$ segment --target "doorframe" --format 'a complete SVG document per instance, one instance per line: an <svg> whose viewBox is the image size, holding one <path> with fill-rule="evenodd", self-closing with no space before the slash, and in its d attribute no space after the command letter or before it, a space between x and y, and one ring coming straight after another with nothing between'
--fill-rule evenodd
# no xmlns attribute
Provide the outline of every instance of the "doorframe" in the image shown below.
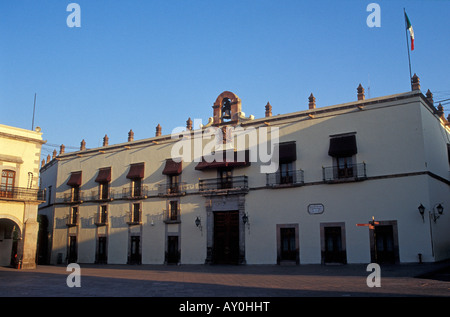
<svg viewBox="0 0 450 317"><path fill-rule="evenodd" d="M396 264L400 262L399 255L398 232L398 228L397 221L395 220L391 220L387 221L379 221L379 226L386 226L391 225L392 227L393 234L394 260L394 264ZM375 229L369 229L370 248L370 252L371 260L374 264L376 261L375 238Z"/></svg>
<svg viewBox="0 0 450 317"><path fill-rule="evenodd" d="M295 232L295 247L296 257L295 264L298 265L300 264L299 233L299 225L296 223L292 224L277 224L276 227L277 252L277 263L278 265L283 264L292 263L292 261L282 260L281 257L281 229L284 228L294 228Z"/></svg>
<svg viewBox="0 0 450 317"><path fill-rule="evenodd" d="M214 231L214 212L227 211L238 211L239 217L239 251L238 264L242 265L246 264L245 247L245 232L247 225L243 224L242 218L245 213L245 194L232 195L217 196L213 195L207 197L205 204L206 210L206 229L207 233L206 246L206 255L205 264L213 264Z"/></svg>
<svg viewBox="0 0 450 317"><path fill-rule="evenodd" d="M320 227L321 249L321 264L328 264L325 261L326 244L325 235L325 228L328 227L340 227L341 229L341 240L342 250L341 250L344 254L344 262L341 264L347 264L346 239L345 222L327 222L325 223L320 223Z"/></svg>

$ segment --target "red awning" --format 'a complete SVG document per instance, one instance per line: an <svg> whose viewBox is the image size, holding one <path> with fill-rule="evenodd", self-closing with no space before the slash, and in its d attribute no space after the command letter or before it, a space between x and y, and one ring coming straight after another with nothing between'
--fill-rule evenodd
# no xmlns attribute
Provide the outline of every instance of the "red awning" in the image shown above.
<svg viewBox="0 0 450 317"><path fill-rule="evenodd" d="M100 169L96 179L95 178L95 182L102 183L110 182L111 180L111 167L107 167L109 168L102 168Z"/></svg>
<svg viewBox="0 0 450 317"><path fill-rule="evenodd" d="M135 164L130 165L130 169L126 177L130 179L143 178L144 178L144 173L145 163L139 163Z"/></svg>
<svg viewBox="0 0 450 317"><path fill-rule="evenodd" d="M164 169L162 173L166 175L177 175L181 174L182 170L182 161L178 162L178 163L174 161L171 159L167 159L166 162Z"/></svg>
<svg viewBox="0 0 450 317"><path fill-rule="evenodd" d="M74 187L81 186L82 178L82 172L80 171L78 172L72 172L70 177L67 183L68 186L72 186Z"/></svg>
<svg viewBox="0 0 450 317"><path fill-rule="evenodd" d="M221 162L216 162L215 160L211 162L207 162L203 156L202 161L203 162L199 162L195 168L197 170L202 170L219 168L230 167L245 167L250 165L249 158L249 151L247 150L244 155L244 161L237 161L240 157L237 152L234 152L233 159L231 160L227 160L226 156L226 152L223 152L223 158Z"/></svg>

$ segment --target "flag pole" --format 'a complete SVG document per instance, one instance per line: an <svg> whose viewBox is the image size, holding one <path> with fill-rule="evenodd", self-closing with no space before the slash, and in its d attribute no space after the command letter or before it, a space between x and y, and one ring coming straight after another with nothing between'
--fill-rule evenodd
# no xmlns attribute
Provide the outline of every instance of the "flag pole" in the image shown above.
<svg viewBox="0 0 450 317"><path fill-rule="evenodd" d="M32 122L32 129L30 130L34 130L34 124L35 112L36 98L36 94L35 92L34 99L33 113Z"/></svg>
<svg viewBox="0 0 450 317"><path fill-rule="evenodd" d="M408 28L406 18L406 12L404 7L404 11L405 27L405 32L407 44L408 59L409 65L410 81L411 89L412 91L412 78L411 65L410 56L409 45L408 32Z"/></svg>

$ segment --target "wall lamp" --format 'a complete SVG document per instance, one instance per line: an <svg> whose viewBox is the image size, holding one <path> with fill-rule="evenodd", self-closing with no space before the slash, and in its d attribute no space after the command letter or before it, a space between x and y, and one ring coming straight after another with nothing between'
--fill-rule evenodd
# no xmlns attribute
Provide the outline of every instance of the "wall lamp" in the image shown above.
<svg viewBox="0 0 450 317"><path fill-rule="evenodd" d="M198 215L195 221L195 225L202 231L201 219L200 219Z"/></svg>
<svg viewBox="0 0 450 317"><path fill-rule="evenodd" d="M443 214L444 208L440 203L436 205L435 205L433 209L433 211L429 211L430 216L431 220L432 218L435 224L436 222L436 220ZM419 212L422 217L423 221L424 221L425 208L421 203L420 206L418 208Z"/></svg>
<svg viewBox="0 0 450 317"><path fill-rule="evenodd" d="M250 225L249 222L249 218L247 213L244 213L243 217L242 215L242 220L245 226L246 224Z"/></svg>

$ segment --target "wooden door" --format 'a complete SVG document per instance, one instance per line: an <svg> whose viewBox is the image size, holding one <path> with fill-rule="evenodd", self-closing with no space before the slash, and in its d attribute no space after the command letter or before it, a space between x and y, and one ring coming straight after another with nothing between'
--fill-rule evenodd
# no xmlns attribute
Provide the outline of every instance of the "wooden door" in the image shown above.
<svg viewBox="0 0 450 317"><path fill-rule="evenodd" d="M295 228L291 227L287 228L280 228L280 241L281 245L280 250L281 251L280 256L281 256L280 260L283 261L296 261L297 256L295 232Z"/></svg>
<svg viewBox="0 0 450 317"><path fill-rule="evenodd" d="M380 225L375 227L374 237L375 243L375 253L376 259L375 259L377 263L395 263L395 253L394 240L393 225Z"/></svg>
<svg viewBox="0 0 450 317"><path fill-rule="evenodd" d="M324 230L325 240L325 244L324 263L345 263L346 261L345 256L345 252L343 251L341 227L325 227Z"/></svg>
<svg viewBox="0 0 450 317"><path fill-rule="evenodd" d="M214 238L213 259L214 263L221 264L238 264L239 254L239 211L227 211L225 212L216 212L214 215Z"/></svg>
<svg viewBox="0 0 450 317"><path fill-rule="evenodd" d="M167 262L170 264L177 264L179 261L178 239L178 236L168 236L168 247Z"/></svg>
<svg viewBox="0 0 450 317"><path fill-rule="evenodd" d="M130 253L129 264L141 264L140 242L140 236L131 236L130 239Z"/></svg>

